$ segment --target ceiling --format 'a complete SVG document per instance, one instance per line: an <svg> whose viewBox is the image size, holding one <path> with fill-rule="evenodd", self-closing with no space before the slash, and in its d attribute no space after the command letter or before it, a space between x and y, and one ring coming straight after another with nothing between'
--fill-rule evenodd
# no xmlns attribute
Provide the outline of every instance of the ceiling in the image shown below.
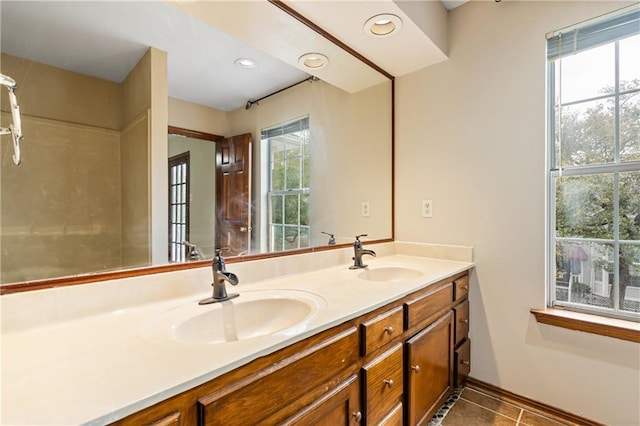
<svg viewBox="0 0 640 426"><path fill-rule="evenodd" d="M169 96L227 111L244 106L248 100L253 100L306 78L311 75L296 62L301 52L318 51L330 57L330 65L314 72L316 76L352 93L380 82L381 76L297 21L265 1L208 1L204 2L116 1L1 1L0 6L2 52L58 67L121 83L150 45L168 53ZM446 59L446 53L436 45L417 19L411 17L401 1L383 0L368 0L353 2L318 0L309 1L291 0L287 4L393 75L398 76ZM362 27L365 20L378 13L394 13L403 19L403 29L397 36L377 40L364 34ZM465 1L446 0L441 3L429 1L408 3L424 3L446 18L447 10L458 6ZM235 58L253 58L259 65L253 69L242 69L234 65Z"/></svg>

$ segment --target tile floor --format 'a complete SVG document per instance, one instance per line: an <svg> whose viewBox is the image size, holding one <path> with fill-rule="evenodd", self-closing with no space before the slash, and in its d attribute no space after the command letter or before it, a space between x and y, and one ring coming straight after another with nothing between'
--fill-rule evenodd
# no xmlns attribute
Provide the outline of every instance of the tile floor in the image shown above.
<svg viewBox="0 0 640 426"><path fill-rule="evenodd" d="M495 425L500 426L548 426L573 425L573 423L563 423L545 416L541 413L535 413L527 408L510 403L476 390L461 386L452 396L434 418L430 421L429 426L487 426Z"/></svg>

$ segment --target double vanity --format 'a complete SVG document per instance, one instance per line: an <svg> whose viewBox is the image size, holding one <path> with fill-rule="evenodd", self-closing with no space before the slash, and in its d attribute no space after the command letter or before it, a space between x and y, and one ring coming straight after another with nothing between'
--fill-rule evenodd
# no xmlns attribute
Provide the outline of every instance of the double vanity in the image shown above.
<svg viewBox="0 0 640 426"><path fill-rule="evenodd" d="M2 296L3 319L2 424L158 424L162 425L241 424L425 424L468 373L470 365L469 316L469 270L473 267L470 247L444 247L394 242L372 245L378 257L367 259L367 269L349 269L352 250L344 249L227 265L241 280L233 290L240 296L220 303L201 305L197 302L210 295L211 269L207 267L90 284Z"/></svg>

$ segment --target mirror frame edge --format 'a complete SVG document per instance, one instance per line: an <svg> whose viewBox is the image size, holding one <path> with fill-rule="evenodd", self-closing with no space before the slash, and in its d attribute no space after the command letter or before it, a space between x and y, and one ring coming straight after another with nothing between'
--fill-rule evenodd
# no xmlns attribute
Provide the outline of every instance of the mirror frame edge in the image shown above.
<svg viewBox="0 0 640 426"><path fill-rule="evenodd" d="M49 289L59 287L92 283L160 273L192 269L209 266L211 262L210 260L199 261L151 266L104 272L94 272L80 275L4 284L0 284L0 296L30 291ZM387 72L316 24L287 5L281 0L266 0L290 15L386 77L391 81L391 224L391 238L367 241L368 245L391 242L395 241L395 77ZM257 260L346 248L351 247L351 243L322 246L276 252L230 257L224 261L228 264ZM167 134L171 133L200 138L204 133L172 126L168 126ZM215 137L224 137L211 134L205 134ZM209 140L220 140L203 138Z"/></svg>

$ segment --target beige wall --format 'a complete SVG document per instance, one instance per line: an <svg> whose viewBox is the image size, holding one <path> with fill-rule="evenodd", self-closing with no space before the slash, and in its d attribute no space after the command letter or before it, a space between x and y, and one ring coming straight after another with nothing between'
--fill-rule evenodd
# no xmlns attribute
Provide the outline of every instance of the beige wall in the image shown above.
<svg viewBox="0 0 640 426"><path fill-rule="evenodd" d="M121 158L121 186L122 208L121 212L122 230L121 244L122 248L122 267L148 266L151 260L150 235L149 162L149 113L145 113L123 130L121 136L120 154Z"/></svg>
<svg viewBox="0 0 640 426"><path fill-rule="evenodd" d="M190 242L195 243L205 257L213 257L215 241L215 142L179 137L170 137L168 149L169 157L188 151L190 152L190 166L191 170L190 179ZM229 121L227 112L181 100L174 98L169 98L168 107L168 121L171 126L223 136L230 136Z"/></svg>
<svg viewBox="0 0 640 426"><path fill-rule="evenodd" d="M450 60L397 79L396 226L398 240L473 245L476 264L471 291L472 376L500 387L610 425L640 425L640 345L634 343L537 324L528 309L545 306L545 33L564 27L621 7L623 3L603 2L531 2L527 1L472 2L450 12ZM420 218L420 202L423 198L434 200L434 216L429 220Z"/></svg>
<svg viewBox="0 0 640 426"><path fill-rule="evenodd" d="M21 114L24 138L21 144L23 163L16 168L11 159L13 148L8 138L1 143L2 165L0 173L2 261L1 282L13 282L76 274L120 267L120 209L119 136L121 92L118 84L7 55L2 53L2 70L18 82L17 96ZM8 97L2 93L2 111L8 111ZM2 126L11 122L10 114L2 112Z"/></svg>
<svg viewBox="0 0 640 426"><path fill-rule="evenodd" d="M132 70L122 84L123 101L121 110L123 119L122 137L120 150L121 156L122 229L122 240L123 266L141 266L151 264L151 230L150 217L151 209L150 176L150 122L149 111L151 107L151 51L149 50Z"/></svg>
<svg viewBox="0 0 640 426"><path fill-rule="evenodd" d="M151 206L151 262L155 265L160 265L168 263L168 181L167 150L168 102L167 53L151 47L147 53L150 57L151 94L150 103L150 116L149 127L150 145L149 160L151 165L149 178L150 182Z"/></svg>
<svg viewBox="0 0 640 426"><path fill-rule="evenodd" d="M123 254L133 250L135 256L131 257L123 255L123 263L128 266L166 264L168 260L167 252L168 248L167 149L168 103L167 86L167 53L154 48L150 48L122 84L123 96L122 112L124 125L121 150L122 160L122 182L123 204L122 226L123 236ZM146 239L146 256L143 246Z"/></svg>
<svg viewBox="0 0 640 426"><path fill-rule="evenodd" d="M189 167L190 171L189 204L190 227L189 234L189 241L197 246L205 258L213 258L215 245L215 175L216 171L215 164L215 143L213 142L178 136L169 135L168 155L171 157L186 152L190 153Z"/></svg>
<svg viewBox="0 0 640 426"><path fill-rule="evenodd" d="M230 136L230 132L227 112L189 102L174 98L169 98L168 103L168 125L222 136Z"/></svg>
<svg viewBox="0 0 640 426"><path fill-rule="evenodd" d="M391 237L391 153L389 141L391 137L390 102L390 82L351 95L324 82L302 84L288 90L285 96L277 95L262 101L248 110L242 108L229 113L232 135L251 131L254 142L254 206L262 216L262 221L266 223L265 199L258 195L266 190L266 159L261 155L260 130L269 127L309 115L311 136L311 207L312 245L325 245L329 239L321 231L334 233L339 242L351 242L356 234L368 233L370 239ZM371 216L366 218L361 215L361 201L370 201ZM256 225L253 233L260 233L264 251L266 242L266 230Z"/></svg>
<svg viewBox="0 0 640 426"><path fill-rule="evenodd" d="M18 87L16 93L21 114L117 130L121 129L121 93L119 84L105 80L69 71L9 55L3 53L0 58L3 74L11 76L17 83ZM3 111L9 111L8 98L5 93L0 97Z"/></svg>
<svg viewBox="0 0 640 426"><path fill-rule="evenodd" d="M22 121L25 137L22 147L23 160L19 168L14 165L11 158L13 151L11 143L1 143L1 159L0 191L2 195L0 217L1 266L0 282L15 282L77 274L120 267L120 215L119 132L111 130L22 115ZM2 112L3 122L11 120L10 114Z"/></svg>

